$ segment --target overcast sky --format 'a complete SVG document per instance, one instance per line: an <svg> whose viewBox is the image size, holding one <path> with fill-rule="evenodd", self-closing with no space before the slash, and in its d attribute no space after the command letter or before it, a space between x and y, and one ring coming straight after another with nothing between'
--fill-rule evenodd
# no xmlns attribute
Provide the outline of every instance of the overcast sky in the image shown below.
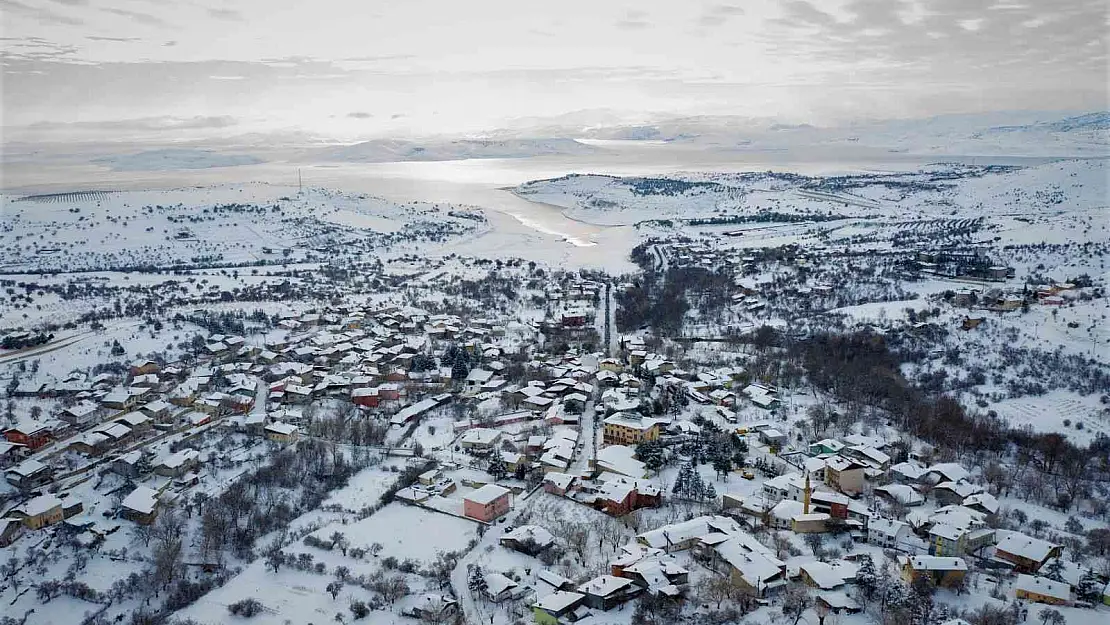
<svg viewBox="0 0 1110 625"><path fill-rule="evenodd" d="M852 0L736 0L732 2L567 0L543 3L526 0L308 0L0 0L3 53L3 124L9 130L31 124L72 137L153 133L226 134L283 129L343 137L480 131L505 125L515 118L555 116L581 110L604 111L614 119L638 120L651 115L727 114L822 124L865 118L909 117L1006 109L1107 109L1107 33L1110 29L1105 0Z"/></svg>

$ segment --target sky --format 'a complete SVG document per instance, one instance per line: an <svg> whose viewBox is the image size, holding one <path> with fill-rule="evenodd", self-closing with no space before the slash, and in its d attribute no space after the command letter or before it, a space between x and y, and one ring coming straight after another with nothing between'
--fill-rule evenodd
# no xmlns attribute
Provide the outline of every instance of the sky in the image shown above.
<svg viewBox="0 0 1110 625"><path fill-rule="evenodd" d="M283 132L342 139L480 133L554 118L570 124L637 123L673 116L731 115L824 126L863 119L904 118L998 110L1107 110L1109 4L1101 0L739 0L730 2L568 0L541 2L526 0L313 0L309 2L251 0L0 0L3 140L185 138Z"/></svg>

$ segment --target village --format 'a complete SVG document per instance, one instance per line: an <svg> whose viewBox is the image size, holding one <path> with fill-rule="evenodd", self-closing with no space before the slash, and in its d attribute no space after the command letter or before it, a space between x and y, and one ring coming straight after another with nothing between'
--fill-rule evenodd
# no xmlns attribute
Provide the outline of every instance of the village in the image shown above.
<svg viewBox="0 0 1110 625"><path fill-rule="evenodd" d="M185 617L217 601L233 614L284 613L267 593L239 596L255 583L317 587L308 614L328 609L353 622L384 610L425 622L680 622L691 609L708 623L773 612L792 620L954 623L981 614L1053 624L1110 601L1106 524L1016 499L1009 483L934 446L867 424L834 428L838 409L822 394L775 384L743 365L704 366L658 352L658 342L642 333L617 334L608 315L609 285L575 278L556 290L558 315L541 322L431 314L410 308L343 306L283 317L276 332L246 336L210 334L192 364L139 360L128 363L125 374L74 375L55 384L20 385L12 391L23 399L65 398L66 407L51 415L32 410L5 428L0 455L7 487L0 536L6 575L5 596L25 611L76 602L92 619L150 604L141 577L147 569L171 598L197 586L208 593L168 605ZM250 482L279 457L345 497L334 503L321 491L307 505L278 504L285 496L302 497L294 480L285 491L256 491L287 518L250 532L254 512L221 519L239 480ZM425 530L429 547L409 549L408 527ZM62 566L72 549L81 564ZM991 600L969 604L978 589ZM97 567L96 559L127 564ZM604 343L602 353L580 350Z"/></svg>

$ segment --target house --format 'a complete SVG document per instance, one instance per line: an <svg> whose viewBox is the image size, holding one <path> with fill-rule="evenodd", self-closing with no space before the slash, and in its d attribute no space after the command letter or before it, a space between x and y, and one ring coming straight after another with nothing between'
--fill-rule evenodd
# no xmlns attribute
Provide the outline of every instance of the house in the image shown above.
<svg viewBox="0 0 1110 625"><path fill-rule="evenodd" d="M810 586L823 590L832 590L843 588L847 582L854 580L857 568L849 563L841 561L842 562L829 563L816 561L803 563L799 567L799 574L803 582Z"/></svg>
<svg viewBox="0 0 1110 625"><path fill-rule="evenodd" d="M488 484L464 496L464 516L486 523L492 522L509 511L509 495L511 491L495 484Z"/></svg>
<svg viewBox="0 0 1110 625"><path fill-rule="evenodd" d="M513 591L517 587L517 583L503 574L494 572L484 575L485 587L484 593L487 599L494 603L500 603L511 598Z"/></svg>
<svg viewBox="0 0 1110 625"><path fill-rule="evenodd" d="M640 508L649 507L658 507L662 500L660 488L651 482L614 474L602 474L601 479L601 485L597 490L595 505L599 505L607 513L613 516L622 516Z"/></svg>
<svg viewBox="0 0 1110 625"><path fill-rule="evenodd" d="M401 614L422 622L437 623L450 622L450 615L458 611L458 605L456 600L447 595L431 594L418 595L410 595L401 600Z"/></svg>
<svg viewBox="0 0 1110 625"><path fill-rule="evenodd" d="M23 533L26 528L22 521L22 518L15 516L0 518L0 548L9 546L17 540Z"/></svg>
<svg viewBox="0 0 1110 625"><path fill-rule="evenodd" d="M141 525L148 525L152 523L157 515L158 499L158 492L145 486L138 486L128 495L124 499L121 504L121 514L125 518Z"/></svg>
<svg viewBox="0 0 1110 625"><path fill-rule="evenodd" d="M139 433L147 431L152 428L152 419L141 412L130 412L113 419L113 423L118 423L126 426L132 431L129 433Z"/></svg>
<svg viewBox="0 0 1110 625"><path fill-rule="evenodd" d="M416 403L403 408L391 417L390 422L392 426L400 427L405 425L429 411L438 406L447 399L451 395L446 394L424 399ZM382 400L387 399L383 395Z"/></svg>
<svg viewBox="0 0 1110 625"><path fill-rule="evenodd" d="M995 550L996 557L1014 564L1014 570L1020 573L1035 573L1050 559L1061 555L1062 547L1051 543L1016 532L1013 532L997 543Z"/></svg>
<svg viewBox="0 0 1110 625"><path fill-rule="evenodd" d="M586 596L582 593L563 590L558 590L542 598L532 605L533 617L537 625L560 625L564 617L570 614L583 604Z"/></svg>
<svg viewBox="0 0 1110 625"><path fill-rule="evenodd" d="M0 467L8 467L17 463L27 455L28 451L25 445L4 440L0 440Z"/></svg>
<svg viewBox="0 0 1110 625"><path fill-rule="evenodd" d="M937 484L933 490L933 495L938 504L942 505L947 505L962 504L965 499L972 496L983 492L983 488L978 485L963 481L957 482L945 481Z"/></svg>
<svg viewBox="0 0 1110 625"><path fill-rule="evenodd" d="M268 425L263 429L268 440L281 444L287 444L295 441L298 437L299 427L288 423L276 422Z"/></svg>
<svg viewBox="0 0 1110 625"><path fill-rule="evenodd" d="M135 479L141 476L145 467L144 453L140 450L135 450L118 457L113 460L110 466L112 472L130 479Z"/></svg>
<svg viewBox="0 0 1110 625"><path fill-rule="evenodd" d="M501 432L495 429L478 427L467 430L461 438L460 443L463 449L476 453L487 453L494 449L501 439Z"/></svg>
<svg viewBox="0 0 1110 625"><path fill-rule="evenodd" d="M549 531L542 527L534 525L524 525L504 534L499 540L500 544L508 548L531 556L535 556L549 548L555 543L555 538Z"/></svg>
<svg viewBox="0 0 1110 625"><path fill-rule="evenodd" d="M1017 576L1014 593L1016 598L1028 601L1053 605L1068 605L1072 604L1071 595L1071 587L1068 583L1056 581L1044 577L1021 574Z"/></svg>
<svg viewBox="0 0 1110 625"><path fill-rule="evenodd" d="M809 455L816 456L826 454L834 455L839 453L846 447L843 443L835 439L826 438L809 445L808 450Z"/></svg>
<svg viewBox="0 0 1110 625"><path fill-rule="evenodd" d="M834 591L832 592L823 592L817 595L816 600L818 604L818 614L823 609L833 614L854 614L862 611L862 606L853 599L844 591Z"/></svg>
<svg viewBox="0 0 1110 625"><path fill-rule="evenodd" d="M20 518L26 529L37 530L47 526L59 523L64 519L62 500L55 495L47 493L33 498L25 503L10 510L6 516Z"/></svg>
<svg viewBox="0 0 1110 625"><path fill-rule="evenodd" d="M868 524L867 531L868 542L884 548L908 552L912 549L914 544L918 542L915 538L910 525L903 521L879 518L872 518Z"/></svg>
<svg viewBox="0 0 1110 625"><path fill-rule="evenodd" d="M635 450L631 447L620 445L612 445L597 450L597 457L592 462L595 470L599 472L608 472L638 479L646 477L647 473L647 466L635 457Z"/></svg>
<svg viewBox="0 0 1110 625"><path fill-rule="evenodd" d="M26 419L16 425L3 431L4 438L10 442L24 445L31 450L35 450L43 446L49 442L52 437L51 429L48 425L31 419Z"/></svg>
<svg viewBox="0 0 1110 625"><path fill-rule="evenodd" d="M479 368L475 368L469 372L465 380L465 387L468 392L477 392L482 386L490 381L494 374L494 371Z"/></svg>
<svg viewBox="0 0 1110 625"><path fill-rule="evenodd" d="M925 473L920 479L925 482L936 484L945 481L959 482L965 480L970 477L970 473L958 463L940 463L929 466Z"/></svg>
<svg viewBox="0 0 1110 625"><path fill-rule="evenodd" d="M638 535L637 542L641 545L655 549L660 549L668 553L691 549L701 540L712 535L719 535L725 538L731 535L742 531L737 523L728 517L706 515L683 522L665 525Z"/></svg>
<svg viewBox="0 0 1110 625"><path fill-rule="evenodd" d="M607 611L633 598L642 591L640 586L633 584L631 579L606 575L601 575L579 586L576 591L583 595L585 605L598 610Z"/></svg>
<svg viewBox="0 0 1110 625"><path fill-rule="evenodd" d="M561 496L566 496L567 492L571 489L577 476L570 474L552 471L544 474L543 485L545 492Z"/></svg>
<svg viewBox="0 0 1110 625"><path fill-rule="evenodd" d="M159 398L140 407L139 411L148 417L159 422L164 422L168 420L171 415L171 404Z"/></svg>
<svg viewBox="0 0 1110 625"><path fill-rule="evenodd" d="M58 415L61 420L74 426L86 426L96 421L100 414L100 405L86 399L64 410Z"/></svg>
<svg viewBox="0 0 1110 625"><path fill-rule="evenodd" d="M917 506L922 505L925 501L925 497L918 492L911 486L904 484L889 484L884 486L876 487L874 491L876 495L884 497L901 505L906 506Z"/></svg>
<svg viewBox="0 0 1110 625"><path fill-rule="evenodd" d="M864 482L864 465L842 456L837 456L827 460L826 464L825 479L826 484L849 496L855 496L863 492Z"/></svg>
<svg viewBox="0 0 1110 625"><path fill-rule="evenodd" d="M759 436L761 442L769 447L776 449L781 449L787 442L787 436L776 428L767 428L760 431Z"/></svg>
<svg viewBox="0 0 1110 625"><path fill-rule="evenodd" d="M645 418L637 414L617 413L604 419L603 441L604 445L635 445L648 441L658 440L660 433L659 423L654 419Z"/></svg>
<svg viewBox="0 0 1110 625"><path fill-rule="evenodd" d="M30 458L5 471L5 479L14 486L22 490L27 490L49 482L53 475L53 469L33 458Z"/></svg>
<svg viewBox="0 0 1110 625"><path fill-rule="evenodd" d="M843 450L842 455L855 461L863 466L884 472L890 468L891 457L870 444L855 444Z"/></svg>
<svg viewBox="0 0 1110 625"><path fill-rule="evenodd" d="M199 466L200 460L200 452L194 449L186 448L178 451L161 460L154 468L154 472L161 476L170 477L180 477L189 472L194 470Z"/></svg>
<svg viewBox="0 0 1110 625"><path fill-rule="evenodd" d="M808 513L797 514L791 517L791 529L796 533L822 533L826 531L826 526L831 516L826 513L822 513L812 512Z"/></svg>
<svg viewBox="0 0 1110 625"><path fill-rule="evenodd" d="M913 556L901 556L899 560L901 564L902 578L906 583L911 584L919 577L929 576L937 587L955 587L962 583L966 575L968 568L966 562L960 557L944 557L920 555Z"/></svg>
<svg viewBox="0 0 1110 625"><path fill-rule="evenodd" d="M961 524L936 523L928 530L929 542L929 553L938 556L957 556L976 552L992 543L994 538L994 530L986 527L978 527Z"/></svg>
<svg viewBox="0 0 1110 625"><path fill-rule="evenodd" d="M774 556L773 552L757 541L754 537L742 532L736 532L712 547L714 558L727 566L727 572L733 584L747 594L757 597L762 597L785 584L786 570L785 564Z"/></svg>
<svg viewBox="0 0 1110 625"><path fill-rule="evenodd" d="M369 408L374 408L378 406L380 400L378 388L372 387L354 388L351 393L351 402L357 405Z"/></svg>
<svg viewBox="0 0 1110 625"><path fill-rule="evenodd" d="M161 367L157 362L150 360L137 360L131 364L129 372L132 377L151 374L156 374L161 371Z"/></svg>

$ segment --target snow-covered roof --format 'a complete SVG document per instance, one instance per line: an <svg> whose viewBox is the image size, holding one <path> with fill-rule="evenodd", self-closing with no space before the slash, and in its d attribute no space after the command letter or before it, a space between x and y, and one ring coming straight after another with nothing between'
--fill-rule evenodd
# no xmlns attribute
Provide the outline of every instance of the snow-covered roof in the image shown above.
<svg viewBox="0 0 1110 625"><path fill-rule="evenodd" d="M916 571L967 571L967 564L962 558L954 557L943 557L923 555L917 555L915 556L904 556L903 562L908 562L911 568Z"/></svg>
<svg viewBox="0 0 1110 625"><path fill-rule="evenodd" d="M549 472L544 477L544 482L548 482L554 485L558 488L564 490L570 486L573 481L578 478L575 475L558 472Z"/></svg>
<svg viewBox="0 0 1110 625"><path fill-rule="evenodd" d="M148 514L154 511L157 504L157 491L144 486L137 486L122 502L122 507L142 514Z"/></svg>
<svg viewBox="0 0 1110 625"><path fill-rule="evenodd" d="M610 445L597 451L596 465L598 469L617 473L631 477L640 478L646 474L646 465L634 457L635 452L633 448L621 445Z"/></svg>
<svg viewBox="0 0 1110 625"><path fill-rule="evenodd" d="M1037 562L1043 562L1057 545L1014 531L997 543L996 552L1001 551Z"/></svg>
<svg viewBox="0 0 1110 625"><path fill-rule="evenodd" d="M908 529L908 524L901 520L878 518L871 518L868 524L868 531L878 534L895 538L904 529Z"/></svg>
<svg viewBox="0 0 1110 625"><path fill-rule="evenodd" d="M33 458L29 458L21 463L6 470L6 472L16 474L24 477L28 477L48 468L48 466Z"/></svg>
<svg viewBox="0 0 1110 625"><path fill-rule="evenodd" d="M494 597L503 593L516 587L517 583L503 574L494 572L485 575L484 579L486 583L487 590L490 595Z"/></svg>
<svg viewBox="0 0 1110 625"><path fill-rule="evenodd" d="M270 424L265 427L265 431L287 436L295 433L298 429L298 427L288 423L279 422Z"/></svg>
<svg viewBox="0 0 1110 625"><path fill-rule="evenodd" d="M440 402L437 397L427 398L414 404L407 406L395 414L391 419L391 424L396 425L401 425L429 410L438 406Z"/></svg>
<svg viewBox="0 0 1110 625"><path fill-rule="evenodd" d="M28 501L17 509L29 516L36 516L44 513L54 508L62 505L62 500L53 494L48 493L36 497Z"/></svg>
<svg viewBox="0 0 1110 625"><path fill-rule="evenodd" d="M941 476L948 481L958 481L967 479L970 474L964 467L957 463L940 463L930 466L927 470L928 473L935 473Z"/></svg>
<svg viewBox="0 0 1110 625"><path fill-rule="evenodd" d="M824 590L831 590L844 585L846 581L854 578L856 571L855 567L838 565L834 566L829 563L816 561L804 563L799 566L800 570L805 572L817 587Z"/></svg>
<svg viewBox="0 0 1110 625"><path fill-rule="evenodd" d="M495 484L488 484L464 496L464 499L482 505L487 505L503 495L507 495L510 491L506 488Z"/></svg>
<svg viewBox="0 0 1110 625"><path fill-rule="evenodd" d="M578 592L562 591L557 591L544 597L532 606L535 608L554 613L560 613L570 608L579 603L584 599L584 595Z"/></svg>
<svg viewBox="0 0 1110 625"><path fill-rule="evenodd" d="M577 590L583 593L601 597L607 597L628 587L632 582L630 579L608 575L601 575L579 586Z"/></svg>
<svg viewBox="0 0 1110 625"><path fill-rule="evenodd" d="M1066 601L1070 601L1071 589L1069 583L1055 581L1044 577L1025 575L1019 575L1015 584L1015 590L1019 590L1038 594L1059 599Z"/></svg>
<svg viewBox="0 0 1110 625"><path fill-rule="evenodd" d="M478 445L490 445L496 442L500 436L500 431L492 428L479 428L468 429L460 440L464 443Z"/></svg>

